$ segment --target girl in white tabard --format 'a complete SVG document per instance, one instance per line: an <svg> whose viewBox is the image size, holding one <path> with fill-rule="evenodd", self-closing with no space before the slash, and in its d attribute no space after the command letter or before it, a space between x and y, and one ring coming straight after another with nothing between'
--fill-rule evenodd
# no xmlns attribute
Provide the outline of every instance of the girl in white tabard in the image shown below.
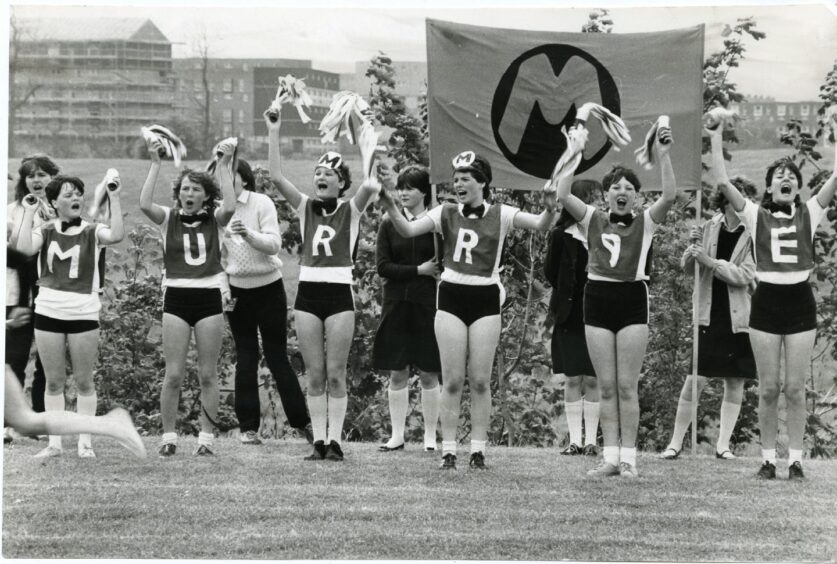
<svg viewBox="0 0 837 564"><path fill-rule="evenodd" d="M159 451L161 458L176 455L177 438L176 425L181 387L186 374L185 364L191 336L194 331L198 357L198 376L201 392L201 427L195 456L211 456L218 405L217 363L222 342L223 324L222 288L226 288L226 276L221 264L221 242L224 227L235 211L235 197L229 165L233 157L233 146L223 142L218 149L223 155L219 160L215 175L222 180L220 190L216 179L204 172L182 170L173 184L174 207L159 206L152 201L160 167L160 141L151 141L148 146L151 162L150 169L140 195L140 208L151 221L160 227L163 243L165 276L164 280L163 343L166 371L161 395L162 441Z"/></svg>
<svg viewBox="0 0 837 564"><path fill-rule="evenodd" d="M778 426L778 400L780 389L784 392L787 412L786 421L789 442L788 457L788 479L803 479L802 458L806 417L805 396L805 376L809 368L816 335L816 302L808 279L814 266L813 238L817 227L823 219L837 189L837 166L816 195L803 204L799 196L802 180L801 172L790 159L781 159L768 166L765 180L766 188L761 207L744 198L727 177L722 148L723 120L718 127L709 132L712 150L712 170L724 193L749 232L753 242L758 284L752 298L750 321L750 338L757 365L759 381L759 422L763 461L756 477L763 479L774 479L776 475L776 438ZM780 370L783 349L785 371L783 379Z"/></svg>
<svg viewBox="0 0 837 564"><path fill-rule="evenodd" d="M584 298L584 317L587 345L598 381L600 394L600 420L603 436L603 462L587 474L594 476L610 476L637 477L636 460L636 440L639 422L638 380L647 345L649 312L646 263L654 231L663 222L676 196L675 178L670 159L671 135L669 127L661 127L654 142L662 173L662 196L639 215L633 211L640 183L634 172L622 166L615 166L602 180L610 213L602 212L571 194L572 173L561 179L558 185L558 198L578 223L579 230L586 240L589 248L588 277ZM586 136L586 130L579 126L571 131L572 136Z"/></svg>
<svg viewBox="0 0 837 564"><path fill-rule="evenodd" d="M748 332L750 309L750 293L755 283L755 265L750 237L733 208L720 190L711 196L711 205L720 212L702 226L693 228L691 236L692 243L683 254L681 264L687 273L693 274L696 261L700 266L700 280L694 291L699 295L698 385L697 393L699 398L708 377L723 379L724 393L721 406L716 458L726 461L735 458L729 443L739 414L746 381L757 378L755 362ZM684 437L690 425L693 406L693 383L691 374L685 379L679 398L671 441L660 455L662 459L673 460L679 458ZM756 186L738 177L732 182L750 197L756 194Z"/></svg>
<svg viewBox="0 0 837 564"><path fill-rule="evenodd" d="M380 224L376 245L377 271L383 282L383 304L380 323L375 338L373 350L373 367L380 371L390 371L388 396L393 436L378 449L385 452L403 449L406 417L409 409L409 379L411 365L418 371L421 387L421 402L424 421L424 447L426 451L435 451L440 396L439 375L441 368L434 326L438 265L436 261L436 235L428 233L420 237L407 239L398 234L390 220L385 217ZM402 207L401 213L411 222L426 216L431 200L431 185L427 168L411 164L398 173L395 191ZM381 179L385 189L389 187L391 177L388 170Z"/></svg>
<svg viewBox="0 0 837 564"><path fill-rule="evenodd" d="M307 400L314 438L313 452L305 459L342 461L344 456L341 444L343 425L347 408L346 376L348 355L353 340L355 321L352 272L361 216L376 193L380 192L380 184L373 180L365 181L353 197L347 200L341 198L351 185L350 169L338 152L327 152L316 162L312 181L315 198L309 197L298 190L283 174L280 151L280 134L281 120L278 111L269 110L264 113L269 136L269 164L270 176L287 202L298 212L302 241L299 282L295 304L295 327L308 378Z"/></svg>
<svg viewBox="0 0 837 564"><path fill-rule="evenodd" d="M69 346L73 374L77 388L77 411L84 415L95 415L97 406L93 377L98 348L100 299L99 254L102 246L120 242L124 236L120 199L121 184L118 177L114 179L116 189L109 191L113 216L110 227L100 224L91 224L81 218L84 201L84 184L78 177L56 175L44 188L46 203L55 210L57 217L33 230L33 222L41 203L31 194L23 198L24 212L17 241L17 249L26 255L38 253L39 291L35 301L35 338L46 375L45 407L47 411L63 411L66 374L66 350ZM95 458L90 434L79 434L78 457ZM49 445L35 456L50 457L62 454L61 436L50 436Z"/></svg>
<svg viewBox="0 0 837 564"><path fill-rule="evenodd" d="M453 158L453 191L459 203L447 203L432 210L425 216L414 221L407 221L390 197L382 192L381 200L395 228L403 237L414 237L433 232L441 233L444 240L443 267L438 295L435 329L441 357L443 387L441 405L442 447L442 469L456 469L456 436L459 419L462 388L467 374L471 396L471 444L470 467L478 469L485 469L485 454L491 406L490 381L494 357L501 330L501 307L505 297L499 274L502 244L508 232L513 228L547 230L555 218L554 190L545 195L546 210L538 215L523 212L512 206L488 203L492 173L489 161L471 151L466 151Z"/></svg>

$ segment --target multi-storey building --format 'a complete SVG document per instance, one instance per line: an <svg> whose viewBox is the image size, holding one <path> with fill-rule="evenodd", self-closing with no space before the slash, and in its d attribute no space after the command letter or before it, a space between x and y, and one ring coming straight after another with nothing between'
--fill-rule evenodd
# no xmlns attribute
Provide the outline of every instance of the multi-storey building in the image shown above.
<svg viewBox="0 0 837 564"><path fill-rule="evenodd" d="M171 43L150 20L138 19L67 20L39 18L14 20L10 50L10 91L13 109L10 116L10 134L19 153L33 148L67 154L82 150L94 154L126 153L139 136L139 127L155 120L165 121L173 115Z"/></svg>
<svg viewBox="0 0 837 564"><path fill-rule="evenodd" d="M784 102L777 101L769 97L751 96L744 102L731 105L731 109L737 112L743 120L737 129L741 147L775 147L778 143L779 133L790 120L795 119L800 121L802 131L813 135L817 130L817 110L823 104L818 101Z"/></svg>

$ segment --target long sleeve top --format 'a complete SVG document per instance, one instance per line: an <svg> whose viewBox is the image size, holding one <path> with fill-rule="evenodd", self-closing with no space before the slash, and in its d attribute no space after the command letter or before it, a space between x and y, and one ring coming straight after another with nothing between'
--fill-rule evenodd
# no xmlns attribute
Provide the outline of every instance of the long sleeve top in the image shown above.
<svg viewBox="0 0 837 564"><path fill-rule="evenodd" d="M433 277L418 274L417 266L435 257L434 235L429 233L413 238L406 238L398 234L389 218L385 217L382 221L378 231L376 253L377 271L383 282L384 302L406 301L435 306L437 282Z"/></svg>

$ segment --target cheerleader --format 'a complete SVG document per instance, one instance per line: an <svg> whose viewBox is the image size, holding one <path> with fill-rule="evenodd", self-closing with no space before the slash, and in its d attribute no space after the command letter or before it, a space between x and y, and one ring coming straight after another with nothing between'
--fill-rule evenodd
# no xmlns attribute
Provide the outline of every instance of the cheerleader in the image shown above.
<svg viewBox="0 0 837 564"><path fill-rule="evenodd" d="M18 179L14 188L14 201L7 206L7 243L10 249L16 248L24 214L23 199L28 193L38 197L38 207L33 219L33 228L37 228L45 222L55 218L55 212L46 202L44 189L59 172L59 168L48 155L37 154L23 158L18 173ZM6 362L18 378L22 387L25 380L25 369L29 360L31 347L34 337L34 319L30 317L29 322L13 328L7 328L5 341L6 347ZM27 268L20 268L17 275L7 278L7 305L25 301L26 308L30 306L32 297L15 292L15 281L25 278L34 280L37 276L37 265L33 260ZM46 381L40 355L36 353L34 375L31 392L32 407L35 412L43 412ZM37 292L37 287L27 283L33 294Z"/></svg>
<svg viewBox="0 0 837 564"><path fill-rule="evenodd" d="M709 377L723 379L724 393L720 411L720 422L715 454L717 459L726 460L735 459L729 444L740 410L745 383L756 378L756 368L749 337L750 293L755 283L755 267L750 236L731 205L720 190L711 197L711 206L720 211L701 228L696 226L691 233L692 243L683 254L681 265L687 273L693 274L696 261L700 266L700 278L695 290L699 298L698 320L699 324L697 394L698 399ZM693 407L692 391L693 384L691 375L686 378L679 398L671 442L660 455L661 459L673 460L679 457L684 436L690 424ZM741 178L732 180L738 189L752 197L756 192L755 185Z"/></svg>
<svg viewBox="0 0 837 564"><path fill-rule="evenodd" d="M471 443L470 468L485 469L485 455L491 406L490 377L501 328L501 307L505 297L499 274L502 245L506 235L512 228L547 230L555 218L554 190L545 195L546 210L539 215L529 214L511 206L488 203L492 174L489 161L471 151L466 151L453 158L453 191L459 203L447 203L432 210L424 217L411 221L402 215L393 200L383 192L381 200L396 230L404 237L415 237L432 232L441 233L444 240L443 269L438 294L435 328L441 359L443 387L441 402L442 448L442 469L456 469L456 434L459 421L461 394L466 375L469 381L471 397Z"/></svg>
<svg viewBox="0 0 837 564"><path fill-rule="evenodd" d="M162 323L165 375L161 394L162 442L158 452L161 458L176 455L177 438L176 424L181 387L186 374L185 363L193 330L198 354L198 376L201 393L201 429L194 455L211 456L218 409L217 363L220 353L224 325L222 299L222 289L226 287L226 277L221 262L221 243L224 228L235 211L235 195L230 175L233 147L223 142L218 149L222 154L215 172L221 186L207 173L183 169L173 184L173 208L154 204L153 198L159 172L161 143L155 140L147 144L151 160L150 169L140 195L140 209L155 224L159 226L162 235L165 275L163 284L164 300Z"/></svg>
<svg viewBox="0 0 837 564"><path fill-rule="evenodd" d="M373 365L376 370L390 372L388 396L392 427L392 437L378 449L385 452L403 449L406 418L409 406L409 379L411 366L417 370L421 385L421 402L424 421L424 447L426 451L435 451L440 396L439 375L441 368L434 327L436 296L436 279L439 273L436 257L434 235L428 234L408 240L397 233L391 220L385 217L380 225L377 238L377 271L383 282L383 309L373 348ZM423 167L412 165L399 172L395 189L402 207L400 213L410 222L426 216L431 198L431 187L428 171ZM380 176L385 189L389 187L389 170Z"/></svg>
<svg viewBox="0 0 837 564"><path fill-rule="evenodd" d="M587 345L598 381L600 394L600 417L603 435L603 462L587 474L593 476L621 476L636 479L636 440L639 421L638 380L648 340L648 320L649 314L646 261L655 230L663 222L676 197L675 178L670 159L671 135L669 127L661 127L654 141L654 149L659 158L662 175L662 196L639 215L633 211L641 185L634 172L617 164L602 180L609 209L608 213L601 212L570 193L572 174L567 175L558 182L558 197L570 215L578 221L579 231L587 241L589 250L588 277L584 298L584 320ZM585 138L586 130L580 128L571 130L571 136Z"/></svg>
<svg viewBox="0 0 837 564"><path fill-rule="evenodd" d="M361 217L373 197L381 188L374 179L364 182L354 196L347 200L341 198L351 185L351 172L339 153L328 151L315 164L312 181L314 198L300 192L283 174L280 151L280 137L281 117L271 109L264 114L269 136L269 173L284 198L298 213L302 238L299 281L295 306L295 325L300 349L307 371L307 402L314 438L313 451L305 460L321 460L342 461L344 457L341 445L342 432L347 406L346 374L348 357L354 334L355 318L352 288L353 278L352 270Z"/></svg>
<svg viewBox="0 0 837 564"><path fill-rule="evenodd" d="M555 317L551 345L553 373L564 374L566 378L564 400L565 411L569 433L569 445L560 453L564 455L576 455L595 456L599 453L596 445L599 416L599 396L595 372L589 355L584 331L583 310L584 289L587 282L588 251L575 220L567 211L563 210L551 235L544 266L544 275L553 289L550 304L550 311ZM595 194L601 194L601 184L594 180L577 180L572 183L571 193L587 204L593 204ZM582 421L586 432L586 440L582 442Z"/></svg>
<svg viewBox="0 0 837 564"><path fill-rule="evenodd" d="M45 407L47 411L64 411L66 370L66 350L68 346L77 390L77 412L83 415L95 415L97 404L93 375L98 350L100 300L99 295L99 254L102 246L120 242L124 236L120 199L121 183L118 177L111 179L115 188L109 191L113 216L110 227L82 220L84 184L78 177L56 175L44 188L46 203L55 211L56 218L33 230L34 219L42 205L33 193L23 198L24 211L16 247L25 254L39 253L38 262L40 291L35 299L34 324L36 344L41 355L46 377ZM61 436L51 434L48 446L35 456L40 457L60 456L63 452ZM78 457L95 458L90 434L81 433L78 440Z"/></svg>
<svg viewBox="0 0 837 564"><path fill-rule="evenodd" d="M756 476L761 479L774 479L776 475L776 438L778 427L778 398L781 390L785 391L786 421L789 442L788 455L788 479L804 479L802 460L806 418L805 395L805 377L810 365L816 334L816 302L808 279L814 266L814 235L837 191L837 167L817 194L802 204L799 194L803 179L800 171L790 159L780 159L769 166L766 173L766 187L761 206L745 199L727 177L722 149L723 122L709 133L712 150L712 169L725 195L743 222L753 242L758 284L753 295L749 326L751 343L755 356L759 380L759 422L763 462ZM783 359L785 368L784 375L779 372Z"/></svg>
<svg viewBox="0 0 837 564"><path fill-rule="evenodd" d="M114 438L138 457L146 457L145 447L134 426L130 416L126 410L118 407L102 417L86 415L63 411L35 412L27 405L22 388L15 374L7 362L5 376L4 421L19 433L29 436L36 436L42 434L54 435L77 434L95 434L108 436ZM12 271L20 282L19 288L22 294L29 295L31 288L27 287L27 276L28 262L23 254L7 248L7 269ZM17 306L7 312L6 327L7 332L31 324L31 308L24 306Z"/></svg>

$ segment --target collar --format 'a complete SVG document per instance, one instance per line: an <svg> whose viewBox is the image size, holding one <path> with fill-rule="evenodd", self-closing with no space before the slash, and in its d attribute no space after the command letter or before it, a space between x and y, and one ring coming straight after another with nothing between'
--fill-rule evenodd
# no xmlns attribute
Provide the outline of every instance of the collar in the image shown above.
<svg viewBox="0 0 837 564"><path fill-rule="evenodd" d="M731 228L728 223L726 217L725 213L718 213L710 220L713 224L723 228L729 232L737 232L743 230L744 226L743 222L739 220L738 224L735 228Z"/></svg>
<svg viewBox="0 0 837 564"><path fill-rule="evenodd" d="M427 214L427 209L426 209L419 214L417 215L413 215L410 211L405 208L402 208L403 215L410 221L421 218Z"/></svg>
<svg viewBox="0 0 837 564"><path fill-rule="evenodd" d="M245 204L249 201L251 191L246 189L242 189L241 193L237 196L236 201Z"/></svg>

